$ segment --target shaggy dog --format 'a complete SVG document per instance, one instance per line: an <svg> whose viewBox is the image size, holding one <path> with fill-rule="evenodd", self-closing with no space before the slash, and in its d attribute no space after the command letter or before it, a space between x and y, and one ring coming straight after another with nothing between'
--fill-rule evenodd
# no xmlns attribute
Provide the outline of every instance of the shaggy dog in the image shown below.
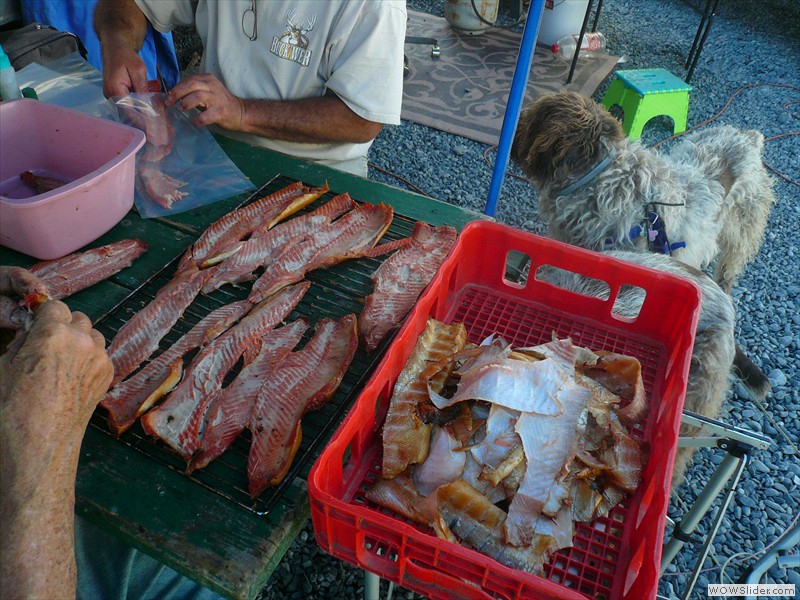
<svg viewBox="0 0 800 600"><path fill-rule="evenodd" d="M686 135L668 156L628 141L618 120L593 100L571 91L541 97L522 112L512 148L512 157L538 190L540 215L549 228L549 237L593 250L619 249L670 253L688 265L704 270L716 259L714 278L723 290L729 294L739 274L758 251L774 198L771 179L760 161L764 138L759 131L741 131L727 125Z"/></svg>
<svg viewBox="0 0 800 600"><path fill-rule="evenodd" d="M623 251L611 251L604 253L617 258L693 280L701 289L702 300L687 385L684 409L712 419L718 418L730 383L732 369L752 395L763 399L771 389L768 379L735 345L734 335L735 313L732 299L705 273L666 255ZM559 269L543 268L536 273L537 278L584 295L607 298L608 290L603 282ZM645 291L638 287L626 286L620 290L613 309L616 314L631 317L638 315L644 300ZM672 478L672 490L676 490L683 480L687 465L694 451L692 448L678 448ZM683 425L680 432L681 437L699 435L698 428Z"/></svg>

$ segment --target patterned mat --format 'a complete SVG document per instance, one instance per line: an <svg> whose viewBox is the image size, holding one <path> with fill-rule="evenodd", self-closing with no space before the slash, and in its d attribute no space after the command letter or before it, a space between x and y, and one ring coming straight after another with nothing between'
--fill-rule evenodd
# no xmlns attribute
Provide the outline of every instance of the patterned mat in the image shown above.
<svg viewBox="0 0 800 600"><path fill-rule="evenodd" d="M498 142L522 35L505 29L491 28L478 36L459 34L452 30L444 18L408 10L407 36L436 37L441 48L440 59L431 59L431 45L406 44L405 49L411 71L404 81L403 119L492 145ZM571 84L565 84L570 64L561 60L546 47L536 46L526 93L526 103L543 93L572 90L591 97L600 85L614 70L618 57L605 55L579 60Z"/></svg>

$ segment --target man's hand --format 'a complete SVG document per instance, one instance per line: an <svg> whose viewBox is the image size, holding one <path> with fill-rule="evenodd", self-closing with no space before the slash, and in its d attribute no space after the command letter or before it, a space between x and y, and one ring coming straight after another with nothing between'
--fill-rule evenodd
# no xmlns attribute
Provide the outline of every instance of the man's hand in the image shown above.
<svg viewBox="0 0 800 600"><path fill-rule="evenodd" d="M48 291L46 284L26 269L18 267L0 266L0 328L13 329L19 329L23 327L28 316L27 311L20 306L20 301L28 295L36 293L47 295Z"/></svg>
<svg viewBox="0 0 800 600"><path fill-rule="evenodd" d="M105 351L105 341L102 335L93 328L87 316L79 312L71 312L65 304L59 301L48 301L39 308L29 331L16 339L7 352L0 359L0 378L3 382L3 390L0 396L0 411L5 418L16 412L15 402L21 403L19 418L37 422L41 433L52 428L53 437L62 439L76 434L79 443L92 412L109 388L113 375L113 366Z"/></svg>
<svg viewBox="0 0 800 600"><path fill-rule="evenodd" d="M0 531L0 595L4 598L35 598L75 597L76 576L74 549L74 490L80 447L89 418L111 383L114 370L104 348L104 339L83 313L71 313L66 305L58 301L48 301L39 308L30 331L19 335L8 352L0 356L0 478L0 520L4 524Z"/></svg>
<svg viewBox="0 0 800 600"><path fill-rule="evenodd" d="M182 110L186 111L196 108L201 111L192 121L196 126L207 126L213 124L232 131L242 131L243 126L244 106L243 100L232 94L217 77L211 74L200 74L186 77L179 82L166 96L166 102L168 106L178 104Z"/></svg>
<svg viewBox="0 0 800 600"><path fill-rule="evenodd" d="M103 68L103 92L106 97L127 95L132 92L143 93L148 91L146 66L138 53L145 39L148 25L146 17L133 0L99 0L95 8L94 25L101 44Z"/></svg>
<svg viewBox="0 0 800 600"><path fill-rule="evenodd" d="M108 98L115 96L123 96L133 92L140 93L149 92L146 66L138 53L128 47L121 45L113 47L103 47L103 93Z"/></svg>

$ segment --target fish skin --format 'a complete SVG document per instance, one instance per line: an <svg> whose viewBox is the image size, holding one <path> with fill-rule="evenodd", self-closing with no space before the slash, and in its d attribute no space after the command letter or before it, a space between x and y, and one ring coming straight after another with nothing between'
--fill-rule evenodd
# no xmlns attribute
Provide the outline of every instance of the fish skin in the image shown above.
<svg viewBox="0 0 800 600"><path fill-rule="evenodd" d="M213 402L206 413L204 433L199 448L190 461L187 473L199 468L203 468L224 453L245 428L251 417L258 395L259 390L273 371L277 369L297 344L309 326L305 319L299 319L288 325L268 332L262 337L261 349L258 354L236 377Z"/></svg>
<svg viewBox="0 0 800 600"><path fill-rule="evenodd" d="M286 289L253 308L239 323L205 346L195 357L182 381L161 405L144 415L141 419L145 432L154 437L158 437L188 461L199 448L203 421L207 408L221 392L223 380L242 354L247 344L260 337L288 316L305 294L310 284L304 283Z"/></svg>
<svg viewBox="0 0 800 600"><path fill-rule="evenodd" d="M199 322L173 345L147 364L142 370L111 388L100 403L108 412L109 428L118 436L128 429L139 415L145 410L157 400L153 395L173 371L177 360L182 366L182 358L185 354L222 334L229 326L237 321L253 307L245 301L238 301L223 306L211 312ZM169 390L165 390L160 394L163 395Z"/></svg>
<svg viewBox="0 0 800 600"><path fill-rule="evenodd" d="M300 237L295 238L295 242L289 246L267 266L263 274L254 283L248 299L252 302L257 302L285 286L302 279L306 273L319 268L326 268L348 259L362 256L364 252L375 246L390 226L393 216L393 208L385 204L376 205L364 203L327 226Z"/></svg>
<svg viewBox="0 0 800 600"><path fill-rule="evenodd" d="M503 539L502 532L506 517L505 512L463 480L458 480L450 484L440 487L436 493L437 507L443 521L450 530L477 551L509 567L540 575L543 571L544 557L536 548L517 548L506 544Z"/></svg>
<svg viewBox="0 0 800 600"><path fill-rule="evenodd" d="M371 276L375 290L366 298L365 305L359 320L359 336L367 352L372 352L389 331L400 324L423 290L429 283L456 242L457 232L453 227L433 227L419 220L415 225L409 243L389 257Z"/></svg>
<svg viewBox="0 0 800 600"><path fill-rule="evenodd" d="M262 226L272 226L280 219L285 218L306 206L327 192L329 186L315 187L308 187L297 181L273 193L223 216L208 227L182 257L177 271L184 270L192 264L200 266L213 257L216 251L238 240L242 240Z"/></svg>
<svg viewBox="0 0 800 600"><path fill-rule="evenodd" d="M356 316L351 314L343 317L338 321L323 319L318 322L314 336L301 350L291 353L259 390L256 406L248 426L252 434L252 443L248 458L247 470L250 498L256 498L269 486L278 484L287 473L300 442L302 416L308 412L320 408L333 394L339 386L357 348Z"/></svg>
<svg viewBox="0 0 800 600"><path fill-rule="evenodd" d="M515 422L519 415L518 411L510 410L497 404L492 404L489 411L489 416L486 422L486 435L470 452L481 465L490 468L495 468L506 457L512 448L521 444L519 435L514 428Z"/></svg>
<svg viewBox="0 0 800 600"><path fill-rule="evenodd" d="M431 362L437 362L462 349L467 341L466 330L462 323L451 326L429 318L426 328L420 336L410 357L395 384L382 430L383 449L382 470L382 477L390 479L402 472L410 465L422 462L427 456L431 426L420 419L418 409L419 403L429 401L427 382L421 379L421 375Z"/></svg>
<svg viewBox="0 0 800 600"><path fill-rule="evenodd" d="M433 395L432 400L438 409L442 409L465 400L482 400L498 404L510 409L524 411L553 416L558 414L564 409L559 404L556 396L548 392L558 390L567 385L570 374L550 358L530 363L513 359L499 359L493 363L464 371L455 394L449 399Z"/></svg>
<svg viewBox="0 0 800 600"><path fill-rule="evenodd" d="M428 519L419 507L424 499L415 486L410 475L406 471L392 479L378 478L374 483L365 493L365 497L370 501L380 506L391 510L422 525L428 525Z"/></svg>
<svg viewBox="0 0 800 600"><path fill-rule="evenodd" d="M201 289L206 276L196 269L184 272L171 280L159 291L151 302L137 313L118 331L107 350L115 370L112 387L132 372L155 351L161 338L168 332L195 298Z"/></svg>
<svg viewBox="0 0 800 600"><path fill-rule="evenodd" d="M237 251L217 266L204 287L203 293L209 293L227 283L239 283L253 278L253 273L260 267L270 262L293 239L301 235L308 235L318 228L326 226L333 219L355 207L355 203L346 193L335 197L310 213L290 219L258 235L254 234L249 240L245 241Z"/></svg>
<svg viewBox="0 0 800 600"><path fill-rule="evenodd" d="M467 456L466 452L461 451L462 445L454 436L448 426L440 427L434 426L430 440L429 451L425 461L415 467L413 474L413 480L420 493L424 496L431 494L440 486L460 478L465 467Z"/></svg>
<svg viewBox="0 0 800 600"><path fill-rule="evenodd" d="M51 299L60 300L102 281L129 266L148 249L147 243L135 238L123 240L82 252L76 252L59 259L37 263L28 269L47 285L47 296Z"/></svg>
<svg viewBox="0 0 800 600"><path fill-rule="evenodd" d="M564 411L554 416L523 412L517 420L515 428L521 439L527 460L526 473L509 507L508 517L504 525L506 542L514 546L527 546L534 542L537 521L554 487L566 473L567 468L577 452L580 433L579 421L592 397L591 392L582 386L571 384L546 392L556 395Z"/></svg>

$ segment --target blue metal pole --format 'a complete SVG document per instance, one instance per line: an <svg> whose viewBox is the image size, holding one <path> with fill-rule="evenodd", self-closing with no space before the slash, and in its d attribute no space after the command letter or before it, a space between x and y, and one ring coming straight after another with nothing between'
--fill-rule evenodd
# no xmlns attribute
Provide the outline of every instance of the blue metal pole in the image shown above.
<svg viewBox="0 0 800 600"><path fill-rule="evenodd" d="M510 152L524 97L541 19L544 7L544 0L532 0L523 33L510 92L499 141L496 160L484 213L490 216L494 215L507 168L509 163Z"/></svg>

